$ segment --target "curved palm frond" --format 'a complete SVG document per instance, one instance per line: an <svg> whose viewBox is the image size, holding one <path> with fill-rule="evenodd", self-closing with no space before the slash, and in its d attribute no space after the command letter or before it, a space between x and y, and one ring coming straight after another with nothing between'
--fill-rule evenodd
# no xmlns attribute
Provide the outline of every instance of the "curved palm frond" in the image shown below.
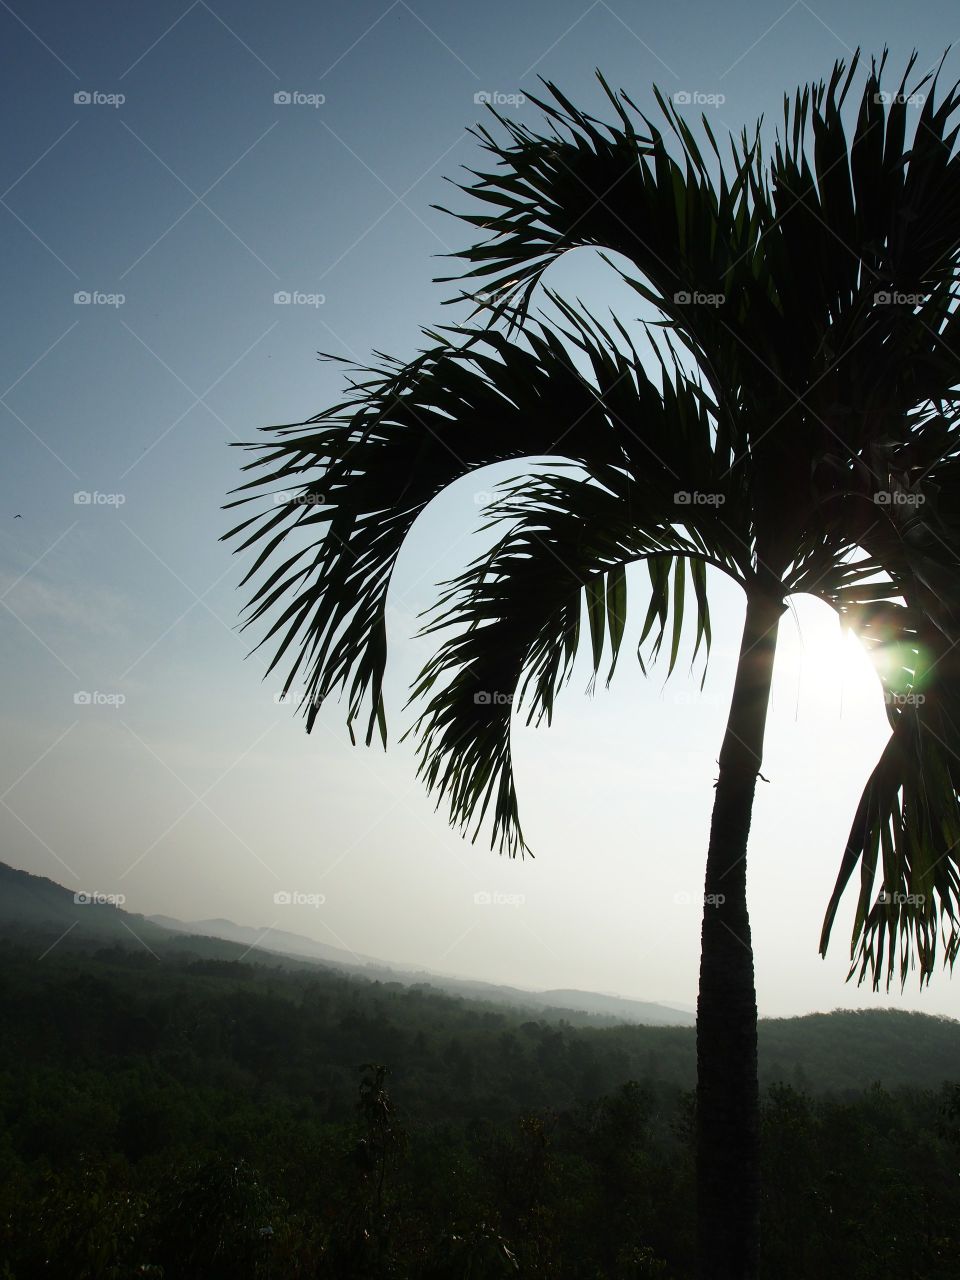
<svg viewBox="0 0 960 1280"><path fill-rule="evenodd" d="M278 644L270 669L293 654L284 690L302 673L308 730L331 692L349 692L348 726L369 706L368 744L378 724L384 741L385 602L395 560L414 522L437 493L477 468L510 460L567 458L577 470L526 479L506 488L491 516L507 532L451 584L427 630L447 633L413 692L430 700L417 721L421 775L464 825L494 805L494 841L513 852L523 848L509 756L513 695L529 698L531 717L548 719L577 650L585 606L595 678L609 638L614 664L622 641L628 562L646 560L653 589L642 632L675 660L688 574L697 593L698 645L709 622L702 577L709 562L769 593L811 592L830 602L877 658L892 734L858 807L823 930L824 950L842 893L859 863L861 879L850 972L891 980L898 942L902 977L914 951L928 980L940 935L950 964L957 955L960 631L960 305L960 165L956 84L937 101L938 71L911 83L915 57L893 93L881 89L887 54L869 69L851 131L848 107L860 54L784 104L783 131L765 161L758 128L722 154L705 118L703 151L679 111L656 93L665 131L600 79L617 119L612 126L579 111L549 82L546 136L496 115L507 141L478 133L495 166L460 188L484 205L479 214L457 215L492 235L459 255L467 269L458 279L488 286L480 300L491 327L445 329L417 359L361 370L345 401L308 422L273 429L235 506L282 485L300 492L229 532L260 552L244 583L263 572L245 625L275 617L262 641ZM555 325L530 319L530 301L548 266L569 249L592 245L663 318L658 386L619 320L606 329L584 311L546 291L561 317ZM684 492L722 497L722 505L681 507ZM694 374L684 372L673 339L693 360ZM877 869L882 871L882 900L872 898Z"/></svg>
<svg viewBox="0 0 960 1280"><path fill-rule="evenodd" d="M480 302L493 316L508 315L512 324L523 323L542 273L565 252L583 246L621 255L632 264L634 275L612 266L639 294L666 314L678 335L699 354L706 374L715 368L704 354L729 342L720 313L751 283L757 244L773 217L767 204L754 198L761 185L759 142L743 136L739 151L733 146L733 174L729 179L716 141L704 120L708 144L718 162L718 182L684 118L654 90L670 129L680 141L683 164L671 155L662 132L623 93L615 94L598 71L600 82L620 121L608 126L574 107L552 82L543 82L554 103L528 94L552 123L552 134L545 136L492 111L508 138L502 144L483 126L474 132L499 167L491 172L468 170L477 182L455 186L487 206L485 213L453 215L494 235L454 255L473 265L447 281L489 279ZM730 394L730 385L715 376L710 383L715 396ZM629 111L641 118L648 132L638 132Z"/></svg>
<svg viewBox="0 0 960 1280"><path fill-rule="evenodd" d="M509 531L447 586L423 634L451 631L422 672L410 701L432 695L409 733L419 735L420 775L440 802L448 796L451 821L464 829L475 820L474 841L492 800L495 808L491 844L512 854L528 849L520 826L511 752L513 710L527 705L527 723L551 722L556 696L571 674L586 616L594 685L609 649L608 685L617 664L627 621L627 564L644 560L650 576L650 597L638 645L639 662L646 641L654 659L669 635L669 676L675 666L686 616L685 593L688 580L695 597L696 630L694 659L703 644L709 654L710 624L705 567L712 565L741 582L748 573L748 528L737 529L715 511L680 520L671 484L654 494L648 473L639 478L624 470L604 470L601 477L555 473L504 486L502 499L491 509L492 524L509 523ZM693 394L687 389L676 397L675 405Z"/></svg>
<svg viewBox="0 0 960 1280"><path fill-rule="evenodd" d="M391 361L354 384L351 398L306 423L272 428L273 442L251 447L264 455L248 465L262 472L237 491L256 490L228 505L253 501L280 485L281 504L240 523L223 537L243 536L238 552L259 544L259 554L243 581L248 582L299 535L306 543L266 575L248 604L247 626L280 609L260 643L278 639L271 672L292 646L295 656L284 686L284 695L303 668L306 687L302 703L310 730L325 698L349 686L349 725L369 698L368 744L377 726L386 741L382 686L386 659L385 604L393 566L412 525L431 500L457 478L498 461L559 455L600 472L622 468L643 477L643 494L675 492L720 475L730 461L710 445L707 398L688 381L671 382L664 364L662 390L650 379L634 347L627 350L587 316L568 307L566 315L575 326L566 337L542 323L517 342L494 330L450 329L463 345L441 342L407 366ZM587 362L593 378L581 371L570 349L570 339ZM706 517L673 504L669 514L697 520ZM299 481L300 491L290 496L284 490Z"/></svg>

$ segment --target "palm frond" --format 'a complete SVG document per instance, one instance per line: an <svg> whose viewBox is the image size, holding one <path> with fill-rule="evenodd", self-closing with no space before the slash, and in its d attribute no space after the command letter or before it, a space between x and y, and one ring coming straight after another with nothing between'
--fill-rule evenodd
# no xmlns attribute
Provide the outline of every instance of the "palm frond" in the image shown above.
<svg viewBox="0 0 960 1280"><path fill-rule="evenodd" d="M824 921L820 949L825 954L841 898L859 864L860 886L852 934L850 975L862 981L869 975L876 990L884 974L889 988L898 965L902 985L916 962L922 983L933 975L940 940L944 963L952 967L960 950L960 666L955 643L921 610L888 598L900 586L878 584L872 588L865 585L839 592L834 601L845 623L857 633L874 662L882 684L891 735L858 803Z"/></svg>
<svg viewBox="0 0 960 1280"><path fill-rule="evenodd" d="M283 689L285 696L301 671L306 685L302 701L309 731L323 702L336 690L349 690L349 726L368 701L367 743L377 728L386 736L382 688L386 659L385 605L393 566L412 525L433 498L457 478L499 461L559 456L590 466L597 474L622 468L644 478L637 498L700 486L717 488L728 459L711 444L710 407L702 393L677 372L672 382L664 365L661 388L650 379L634 347L626 350L584 313L567 308L576 350L587 359L592 379L578 366L566 337L544 323L528 329L517 342L497 330L449 329L460 345L441 340L406 367L395 361L363 372L347 400L306 423L270 428L271 443L251 447L261 455L248 465L260 473L235 492L253 491L227 505L235 506L279 492L284 501L234 526L224 538L243 537L235 550L259 549L245 580L262 577L247 607L247 627L275 615L259 644L276 641L271 672L289 651L294 655ZM699 510L679 513L696 522L708 517ZM741 530L743 557L749 553L749 532ZM729 482L731 527L736 487Z"/></svg>
<svg viewBox="0 0 960 1280"><path fill-rule="evenodd" d="M553 101L534 98L551 123L547 135L497 115L505 140L484 129L478 135L496 164L459 188L486 207L482 215L457 215L491 233L490 238L455 255L468 264L458 280L486 279L493 313L504 307L514 323L521 322L546 268L571 248L590 246L625 257L631 269L610 264L652 305L694 356L717 401L738 404L777 471L790 473L804 453L861 452L880 424L897 424L918 404L937 400L953 387L960 341L960 310L955 306L957 277L956 227L960 221L960 157L955 152L959 98L955 84L937 101L937 75L910 80L914 58L895 91L882 88L886 54L867 73L850 139L843 112L860 59L857 53L848 66L838 61L828 83L808 86L784 102L783 134L766 165L757 135L731 143L731 157L724 157L704 117L703 150L675 105L657 94L666 133L600 79L617 117L606 125L572 106L552 83L545 85ZM793 412L771 415L771 407L792 400Z"/></svg>
<svg viewBox="0 0 960 1280"><path fill-rule="evenodd" d="M695 657L702 643L709 653L710 627L705 568L709 562L741 581L738 559L742 542L727 526L704 517L688 530L677 523L677 506L666 490L652 502L649 477L641 484L625 471L605 472L601 483L593 476L556 473L507 486L491 511L493 522L510 525L495 545L449 584L423 634L450 632L422 672L410 699L430 698L409 732L417 734L421 777L440 802L447 797L452 823L466 829L473 822L475 841L488 809L493 803L492 845L512 854L527 849L520 824L511 753L511 731L515 710L527 708L526 724L552 721L556 696L570 676L586 624L593 686L609 652L608 684L617 665L627 621L627 564L645 560L650 574L650 599L638 647L638 657L646 640L654 658L667 638L670 672L676 664L684 621L691 611L696 619ZM685 587L688 577L694 593L695 608L685 607Z"/></svg>
<svg viewBox="0 0 960 1280"><path fill-rule="evenodd" d="M476 134L497 165L492 171L469 170L476 182L455 185L485 206L484 213L455 215L493 235L453 256L466 260L469 269L445 280L485 280L486 309L495 317L505 313L513 324L523 323L534 291L545 270L569 249L588 246L624 256L634 269L629 273L610 263L639 294L668 315L678 335L701 354L723 342L727 313L740 311L739 293L751 282L756 247L771 216L767 206L754 198L761 182L757 139L733 148L733 174L728 176L714 137L704 125L710 150L719 160L717 179L680 112L656 93L669 130L678 141L682 159L673 158L662 131L638 111L627 95L614 93L598 71L598 77L619 122L606 126L573 106L552 82L543 82L552 100L530 97L552 124L547 136L493 112L508 138L501 143L484 127ZM730 389L717 379L713 393L726 395Z"/></svg>
<svg viewBox="0 0 960 1280"><path fill-rule="evenodd" d="M922 982L929 979L940 944L950 965L959 951L960 797L960 169L957 84L938 97L938 72L912 81L914 57L893 93L882 89L887 55L872 63L853 112L858 55L784 102L783 128L765 160L759 125L722 150L704 118L702 140L656 89L660 125L600 79L616 119L609 125L577 109L547 81L547 134L495 115L506 140L483 128L477 135L494 164L461 188L483 207L463 219L491 235L459 255L490 326L427 332L432 345L409 363L391 360L355 372L346 400L307 422L272 428L233 507L282 489L282 499L225 534L258 553L244 583L259 577L245 626L262 622L276 647L270 670L289 659L284 693L302 675L308 730L328 695L348 693L348 726L366 709L368 744L378 726L384 742L385 601L397 555L418 516L451 482L489 464L526 460L490 512L496 543L447 586L427 631L445 636L413 691L428 702L416 721L422 777L459 824L481 824L492 803L500 849L523 850L510 753L511 714L518 698L535 721L548 719L586 633L594 682L609 654L608 680L624 643L629 563L644 561L651 586L637 650L642 662L665 652L673 669L687 611L697 618L696 650L710 641L705 572L710 564L775 597L806 590L830 602L876 658L892 734L859 802L823 929L824 951L845 885L861 870L850 970L878 982L918 960ZM581 306L546 292L560 319L533 321L530 301L551 262L580 246L593 246L663 321L643 358L622 323L601 324Z"/></svg>

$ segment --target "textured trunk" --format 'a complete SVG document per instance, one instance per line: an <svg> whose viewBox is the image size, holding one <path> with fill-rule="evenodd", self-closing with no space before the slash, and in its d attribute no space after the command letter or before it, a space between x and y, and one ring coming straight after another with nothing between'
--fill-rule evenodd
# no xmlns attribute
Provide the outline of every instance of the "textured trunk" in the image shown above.
<svg viewBox="0 0 960 1280"><path fill-rule="evenodd" d="M756 783L760 767L778 625L784 606L780 601L753 588L749 593L739 661L727 726L721 750L706 869L697 1024L697 1149L698 1239L701 1280L755 1280L758 1271L760 1186L759 1175L759 1099L757 1065L757 1013L752 948L746 897L746 850Z"/></svg>

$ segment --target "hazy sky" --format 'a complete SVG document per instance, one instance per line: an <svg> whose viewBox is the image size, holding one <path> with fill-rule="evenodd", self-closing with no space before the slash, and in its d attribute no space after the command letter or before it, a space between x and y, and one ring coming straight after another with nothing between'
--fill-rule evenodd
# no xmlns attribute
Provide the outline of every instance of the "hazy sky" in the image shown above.
<svg viewBox="0 0 960 1280"><path fill-rule="evenodd" d="M437 255L465 245L471 229L429 207L459 200L445 181L482 157L467 129L484 115L475 95L536 92L538 74L556 81L577 104L602 110L593 68L654 110L651 86L723 98L705 108L717 133L781 114L782 95L861 45L869 55L888 43L897 69L916 45L926 68L960 32L952 3L657 4L575 0L467 5L430 0L268 5L239 0L77 4L0 0L5 121L0 188L3 470L0 474L0 629L4 649L0 794L1 859L77 889L125 894L127 909L291 929L362 954L520 986L584 988L690 1004L696 1000L701 887L716 764L743 617L733 585L715 582L715 650L704 694L686 670L645 680L625 654L611 691L584 698L586 671L576 673L552 729L516 730L519 790L526 833L538 857L514 864L454 834L415 780L412 750L351 748L340 706L327 707L310 738L291 707L277 705L262 651L245 660L255 637L237 634L243 564L218 539L233 521L219 509L243 459L229 444L270 423L303 420L339 397L343 372L315 358L322 349L364 361L373 349L412 356L421 326L453 318ZM856 800L887 734L879 683L822 605L800 598L783 622L766 755L751 837L749 879L760 1012L775 1015L883 1003L957 1015L960 987L938 972L929 991L878 996L844 982L854 901L848 893L828 961L817 956L820 925ZM423 518L394 578L388 703L397 741L406 684L430 649L411 638L436 581L467 563L488 473L458 483ZM590 253L557 268L551 282L623 302ZM274 905L282 890L324 897L323 905ZM539 109L524 101L502 109L535 124ZM313 304L275 305L278 291L312 295ZM515 899L478 907L480 890Z"/></svg>

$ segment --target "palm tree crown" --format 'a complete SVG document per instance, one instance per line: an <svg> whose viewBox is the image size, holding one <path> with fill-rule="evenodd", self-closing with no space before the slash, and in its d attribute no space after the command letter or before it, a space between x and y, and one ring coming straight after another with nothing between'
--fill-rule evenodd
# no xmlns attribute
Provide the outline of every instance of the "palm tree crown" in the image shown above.
<svg viewBox="0 0 960 1280"><path fill-rule="evenodd" d="M909 85L913 58L895 93L881 89L886 54L867 74L849 143L842 114L859 61L784 101L783 126L768 157L758 129L721 148L703 117L703 148L676 107L658 95L662 128L600 79L617 120L610 126L576 109L552 83L539 105L551 124L545 135L493 113L504 136L476 135L494 163L462 187L483 209L460 216L487 236L458 256L484 321L426 331L430 345L408 364L389 359L355 373L343 401L304 423L269 428L235 504L260 499L271 487L298 492L229 532L260 552L243 582L259 577L247 622L270 621L263 640L277 643L270 670L287 658L286 693L300 676L308 730L328 695L347 693L349 725L364 716L366 742L387 734L382 685L387 655L385 604L395 560L413 524L431 500L459 477L496 462L530 460L487 511L497 540L445 588L425 631L442 637L413 690L421 777L458 824L476 833L489 811L494 845L512 855L526 850L513 780L510 733L517 703L531 721L548 720L586 630L594 677L612 675L626 630L628 564L643 561L650 583L637 652L667 650L671 670L688 614L709 651L708 566L779 606L801 591L827 601L872 652L884 691L891 734L857 808L823 930L824 951L844 888L861 868L850 970L877 983L918 964L922 983L934 970L939 935L951 966L960 948L960 682L960 458L956 390L960 380L960 315L955 304L960 245L960 166L955 154L957 86L936 102L936 74ZM659 316L637 334L547 290L553 318L531 316L531 302L546 269L568 250L591 245Z"/></svg>

